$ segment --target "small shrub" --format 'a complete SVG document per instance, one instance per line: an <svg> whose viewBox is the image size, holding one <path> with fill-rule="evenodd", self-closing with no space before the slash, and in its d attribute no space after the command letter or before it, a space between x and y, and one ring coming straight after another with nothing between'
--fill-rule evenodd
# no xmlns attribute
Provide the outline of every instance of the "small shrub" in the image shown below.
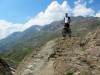
<svg viewBox="0 0 100 75"><path fill-rule="evenodd" d="M70 71L66 72L66 75L72 75L74 74Z"/></svg>

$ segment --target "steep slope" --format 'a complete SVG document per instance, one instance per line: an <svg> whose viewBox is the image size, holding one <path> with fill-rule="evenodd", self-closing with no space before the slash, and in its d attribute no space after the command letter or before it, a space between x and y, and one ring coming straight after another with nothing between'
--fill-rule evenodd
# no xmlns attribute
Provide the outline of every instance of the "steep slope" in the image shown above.
<svg viewBox="0 0 100 75"><path fill-rule="evenodd" d="M12 72L10 71L12 71L9 66L4 60L0 58L0 75L12 75Z"/></svg>
<svg viewBox="0 0 100 75"><path fill-rule="evenodd" d="M25 58L19 66L15 74L16 75L100 75L100 27L98 27L98 28L90 32L86 35L84 39L83 39L79 37L74 37L65 39L67 40L63 40L60 38L56 39L49 42L45 45L38 49L36 53L33 53L29 56Z"/></svg>
<svg viewBox="0 0 100 75"><path fill-rule="evenodd" d="M53 65L54 61L52 60L49 61L50 56L53 54L54 54L54 52L52 48L55 44L55 42L53 41L48 42L42 49L41 47L41 49L34 57L34 52L28 59L24 60L23 61L19 66L17 72L16 71L15 75L34 75L32 74L37 75L53 75L54 70L53 69Z"/></svg>
<svg viewBox="0 0 100 75"><path fill-rule="evenodd" d="M77 75L100 75L100 27L95 30L89 33L83 40L79 38L74 37L74 38L64 40L66 41L59 40L57 41L57 45L55 51L55 52L57 56L56 56L57 58L55 64L54 63L55 69L55 75L70 75L68 74L74 75L72 74Z"/></svg>

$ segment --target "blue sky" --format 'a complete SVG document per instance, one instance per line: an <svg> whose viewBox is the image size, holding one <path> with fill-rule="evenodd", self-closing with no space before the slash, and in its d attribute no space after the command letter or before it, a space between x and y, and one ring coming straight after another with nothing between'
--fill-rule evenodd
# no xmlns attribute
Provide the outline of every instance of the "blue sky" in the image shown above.
<svg viewBox="0 0 100 75"><path fill-rule="evenodd" d="M0 19L2 19L13 22L14 23L25 23L28 19L29 17L33 17L37 15L40 11L44 11L47 7L52 1L53 0L47 0L49 1L45 0L0 0Z"/></svg>
<svg viewBox="0 0 100 75"><path fill-rule="evenodd" d="M35 16L41 11L45 11L45 10L49 4L53 1L55 0L0 0L0 19L3 20L9 21L13 23L23 23L27 22L30 18ZM96 11L96 12L100 10L100 0L94 0L94 2L89 4L88 1L90 0L85 0L83 1L87 1L88 5L87 3L87 7L89 7L94 8L92 9ZM74 5L74 2L75 0L65 0L68 1L68 3L73 9ZM64 0L57 0L59 3L60 4L64 1L66 1Z"/></svg>
<svg viewBox="0 0 100 75"><path fill-rule="evenodd" d="M14 32L21 31L23 31L28 28L32 26L33 25L43 25L41 26L49 24L54 21L57 21L63 19L64 15L66 12L69 13L69 16L85 16L83 17L89 16L93 16L100 17L100 0L0 0L0 39L2 39L8 36Z"/></svg>

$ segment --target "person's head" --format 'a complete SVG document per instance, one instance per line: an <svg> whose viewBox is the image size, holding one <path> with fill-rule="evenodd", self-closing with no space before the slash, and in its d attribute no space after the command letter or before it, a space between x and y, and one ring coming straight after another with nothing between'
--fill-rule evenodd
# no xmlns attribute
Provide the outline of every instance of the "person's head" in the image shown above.
<svg viewBox="0 0 100 75"><path fill-rule="evenodd" d="M65 13L65 16L68 17L68 13Z"/></svg>

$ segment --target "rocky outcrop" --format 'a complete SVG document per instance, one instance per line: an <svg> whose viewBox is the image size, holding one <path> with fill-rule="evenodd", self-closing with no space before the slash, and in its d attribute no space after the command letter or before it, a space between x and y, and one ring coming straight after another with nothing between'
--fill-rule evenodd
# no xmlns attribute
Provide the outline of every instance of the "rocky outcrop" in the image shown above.
<svg viewBox="0 0 100 75"><path fill-rule="evenodd" d="M100 28L97 28L97 29L89 33L83 40L79 38L74 37L70 39L62 40L58 39L58 41L56 41L55 52L57 54L55 54L57 58L56 58L54 66L55 74L53 75L71 75L69 74L74 75L100 75L100 44L99 46L100 40Z"/></svg>
<svg viewBox="0 0 100 75"><path fill-rule="evenodd" d="M1 57L0 60L0 75L13 75L9 66Z"/></svg>

